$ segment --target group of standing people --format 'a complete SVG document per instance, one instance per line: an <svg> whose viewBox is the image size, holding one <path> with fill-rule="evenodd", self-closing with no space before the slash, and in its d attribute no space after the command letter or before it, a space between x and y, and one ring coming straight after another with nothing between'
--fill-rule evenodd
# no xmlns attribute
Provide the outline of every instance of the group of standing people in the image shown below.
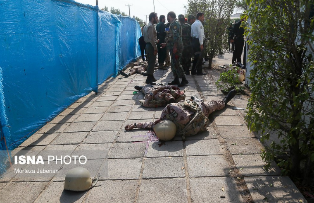
<svg viewBox="0 0 314 203"><path fill-rule="evenodd" d="M142 49L145 41L145 50L147 57L146 59L148 63L146 84L153 84L156 80L153 75L157 52L158 54L158 58L159 68L163 70L165 61L169 52L170 52L171 62L171 69L174 76L174 80L167 84L172 85L184 86L188 84L188 81L185 76L190 74L191 58L194 54L193 66L192 67L191 74L196 75L203 75L202 68L203 55L204 29L202 22L204 21L204 13L198 13L195 20L194 16L189 16L188 20L182 15L178 16L179 21L177 21L175 12L170 11L167 16L161 15L159 19L159 24L157 14L153 12L149 14L149 22L142 30L143 37L141 37L140 45ZM165 24L165 18L167 17L168 24ZM142 53L143 60L145 60L143 51ZM156 29L154 28L157 23Z"/></svg>
<svg viewBox="0 0 314 203"><path fill-rule="evenodd" d="M233 25L232 23L228 29L229 33L229 51L233 51L232 64L239 63L241 64L241 56L243 51L244 41L244 28L240 26L243 20L242 18L241 21L238 22ZM230 48L230 44L232 45L231 50Z"/></svg>

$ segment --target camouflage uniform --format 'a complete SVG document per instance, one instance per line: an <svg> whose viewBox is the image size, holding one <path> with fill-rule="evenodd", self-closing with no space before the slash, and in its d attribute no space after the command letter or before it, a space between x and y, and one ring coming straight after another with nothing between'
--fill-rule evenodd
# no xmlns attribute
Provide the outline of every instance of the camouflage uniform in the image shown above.
<svg viewBox="0 0 314 203"><path fill-rule="evenodd" d="M189 24L185 23L181 23L182 40L183 44L183 50L181 60L181 64L186 74L189 74L189 69L191 65L192 50L191 39L191 27Z"/></svg>
<svg viewBox="0 0 314 203"><path fill-rule="evenodd" d="M162 120L169 120L175 123L177 130L176 135L182 136L184 140L186 137L195 135L200 132L206 131L207 126L209 125L209 121L208 116L215 111L223 109L225 105L224 101L213 101L206 103L202 101L186 100L178 103L172 103L167 105L163 110L160 118L154 122L136 123L125 126L125 130L132 130L133 128L146 129L152 129L154 125L158 123Z"/></svg>
<svg viewBox="0 0 314 203"><path fill-rule="evenodd" d="M173 73L175 77L181 78L185 77L184 72L181 66L180 65L180 61L183 49L183 45L181 35L181 27L179 22L175 20L174 21L170 23L169 30L170 31L167 31L166 41L168 50L170 51L171 57L171 68ZM177 48L177 51L174 55L173 50L174 46L175 47Z"/></svg>
<svg viewBox="0 0 314 203"><path fill-rule="evenodd" d="M183 90L182 92L178 87L170 85L165 85L167 86L153 87L142 87L141 92L145 95L144 99L146 99L140 101L142 105L142 106L147 107L155 108L159 107L163 107L170 103L176 103L180 101L185 99L185 95Z"/></svg>

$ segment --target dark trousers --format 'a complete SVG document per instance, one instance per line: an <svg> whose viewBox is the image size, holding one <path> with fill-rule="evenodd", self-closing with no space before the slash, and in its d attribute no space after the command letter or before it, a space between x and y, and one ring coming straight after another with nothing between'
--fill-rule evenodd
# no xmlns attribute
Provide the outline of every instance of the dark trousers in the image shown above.
<svg viewBox="0 0 314 203"><path fill-rule="evenodd" d="M159 65L163 65L165 61L166 57L167 50L164 46L164 48L160 48L161 45L159 45L158 48L158 61Z"/></svg>
<svg viewBox="0 0 314 203"><path fill-rule="evenodd" d="M156 60L156 55L154 55L154 50L153 46L149 43L147 43L145 49L145 51L147 55L148 65L147 70L147 74L149 75L153 75L154 71L154 68Z"/></svg>
<svg viewBox="0 0 314 203"><path fill-rule="evenodd" d="M197 73L202 73L202 67L203 57L201 53L200 45L199 40L198 38L192 38L192 43L194 54L194 58L193 62L192 71L191 69L192 74Z"/></svg>
<svg viewBox="0 0 314 203"><path fill-rule="evenodd" d="M241 57L243 49L244 44L244 40L235 40L234 45L235 43L235 49L233 53L232 62L232 63L236 62L239 63L237 62L241 63Z"/></svg>
<svg viewBox="0 0 314 203"><path fill-rule="evenodd" d="M146 44L140 46L142 60L145 61L145 57L144 53Z"/></svg>

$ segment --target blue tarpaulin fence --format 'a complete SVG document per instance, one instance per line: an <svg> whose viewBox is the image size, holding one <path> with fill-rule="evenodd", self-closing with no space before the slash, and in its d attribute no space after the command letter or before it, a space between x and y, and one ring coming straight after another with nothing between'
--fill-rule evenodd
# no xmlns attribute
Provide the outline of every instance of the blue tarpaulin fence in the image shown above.
<svg viewBox="0 0 314 203"><path fill-rule="evenodd" d="M138 41L140 34L140 26L134 19L113 15L107 12L99 11L97 7L80 4L70 0L21 0L17 1L7 0L1 0L0 5L0 108L0 121L1 149L4 149L4 138L9 149L15 148L40 128L79 98L86 95L92 91L97 91L97 86L112 76L116 76L119 70L123 69L129 62L135 59L140 55Z"/></svg>

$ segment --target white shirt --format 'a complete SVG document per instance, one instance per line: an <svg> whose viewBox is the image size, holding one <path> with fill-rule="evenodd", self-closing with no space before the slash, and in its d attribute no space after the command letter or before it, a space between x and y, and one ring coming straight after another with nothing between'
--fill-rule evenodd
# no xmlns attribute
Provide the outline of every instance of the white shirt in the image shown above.
<svg viewBox="0 0 314 203"><path fill-rule="evenodd" d="M203 41L205 37L204 32L204 28L201 21L197 20L191 25L191 36L199 39L200 46L201 45L203 45Z"/></svg>

